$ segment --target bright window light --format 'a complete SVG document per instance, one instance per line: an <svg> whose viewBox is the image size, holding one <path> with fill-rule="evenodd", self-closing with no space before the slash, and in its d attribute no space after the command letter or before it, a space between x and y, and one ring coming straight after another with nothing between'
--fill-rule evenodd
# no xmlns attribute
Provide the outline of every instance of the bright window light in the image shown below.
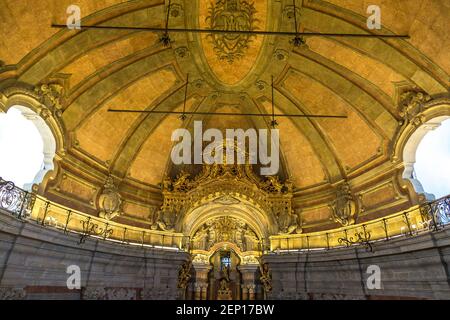
<svg viewBox="0 0 450 320"><path fill-rule="evenodd" d="M18 109L12 108L6 113L0 113L0 148L1 152L0 161L0 176L5 180L14 182L18 186L23 188L25 184L32 183L37 173L39 172L43 165L44 154L43 153L43 140L37 128L31 121L26 119Z"/></svg>
<svg viewBox="0 0 450 320"><path fill-rule="evenodd" d="M425 191L432 194L437 198L439 198L450 194L450 119L442 122L440 126L434 130L427 133L417 148L416 157L416 161L414 168L417 178L421 183Z"/></svg>

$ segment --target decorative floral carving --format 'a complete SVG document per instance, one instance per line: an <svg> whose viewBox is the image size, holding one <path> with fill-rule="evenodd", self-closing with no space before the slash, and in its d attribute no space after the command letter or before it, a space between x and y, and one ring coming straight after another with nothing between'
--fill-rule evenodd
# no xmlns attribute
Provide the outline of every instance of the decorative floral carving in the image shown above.
<svg viewBox="0 0 450 320"><path fill-rule="evenodd" d="M203 254L195 254L192 261L193 264L202 264L207 265L209 264L209 260L207 255Z"/></svg>
<svg viewBox="0 0 450 320"><path fill-rule="evenodd" d="M183 9L182 5L177 3L172 3L170 9L170 13L173 18L175 18L179 17L183 10Z"/></svg>
<svg viewBox="0 0 450 320"><path fill-rule="evenodd" d="M256 86L258 90L262 91L265 90L266 86L267 88L267 84L266 82L262 80L258 80L257 82L256 80L255 86Z"/></svg>
<svg viewBox="0 0 450 320"><path fill-rule="evenodd" d="M183 59L189 57L190 53L188 48L186 47L179 47L175 49L175 54L181 59Z"/></svg>
<svg viewBox="0 0 450 320"><path fill-rule="evenodd" d="M332 206L332 212L334 220L345 226L353 224L356 222L356 217L358 212L357 207L357 203L351 191L350 186L346 181L339 186L337 190L336 199Z"/></svg>
<svg viewBox="0 0 450 320"><path fill-rule="evenodd" d="M245 265L258 265L259 263L259 262L257 257L253 255L243 256L243 260L242 264Z"/></svg>
<svg viewBox="0 0 450 320"><path fill-rule="evenodd" d="M0 287L0 300L21 300L25 298L26 294L25 290L20 288Z"/></svg>
<svg viewBox="0 0 450 320"><path fill-rule="evenodd" d="M255 17L256 10L253 3L245 0L216 0L214 4L212 3L209 9L209 14L206 18L210 28L214 30L228 30L232 31L247 30L251 31L256 29L255 25L258 21ZM248 34L221 34L213 33L208 35L214 47L214 49L219 59L226 60L231 64L236 60L243 57L248 46L256 35Z"/></svg>
<svg viewBox="0 0 450 320"><path fill-rule="evenodd" d="M117 216L122 214L122 200L121 196L117 190L117 188L114 184L113 176L109 176L106 180L103 191L99 198L99 207L100 209L99 216L108 220L112 219Z"/></svg>
<svg viewBox="0 0 450 320"><path fill-rule="evenodd" d="M285 50L281 49L276 49L274 52L273 57L277 60L281 61L285 61L287 60L289 56L289 52Z"/></svg>
<svg viewBox="0 0 450 320"><path fill-rule="evenodd" d="M423 92L415 90L409 90L404 92L400 95L399 114L402 119L400 123L401 125L411 123L416 126L421 125L424 121L424 116L420 114L423 112L423 104L431 100L431 96Z"/></svg>
<svg viewBox="0 0 450 320"><path fill-rule="evenodd" d="M48 118L52 112L56 117L60 117L62 113L62 102L64 90L63 86L57 83L51 83L47 84L43 84L36 88L35 87L35 92L40 98L40 102L45 105L49 109L41 109L40 116L44 119Z"/></svg>
<svg viewBox="0 0 450 320"><path fill-rule="evenodd" d="M83 288L82 293L82 299L85 300L139 300L139 290L135 288L111 288L91 287Z"/></svg>
<svg viewBox="0 0 450 320"><path fill-rule="evenodd" d="M82 291L82 300L105 300L106 294L106 292L104 288L94 288L88 287L90 288L83 288Z"/></svg>

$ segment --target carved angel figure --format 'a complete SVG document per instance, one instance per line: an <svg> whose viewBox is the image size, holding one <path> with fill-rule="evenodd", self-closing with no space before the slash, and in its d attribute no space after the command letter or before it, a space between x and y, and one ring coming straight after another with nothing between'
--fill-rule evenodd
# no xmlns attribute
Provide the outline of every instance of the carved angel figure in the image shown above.
<svg viewBox="0 0 450 320"><path fill-rule="evenodd" d="M272 289L272 280L268 265L269 264L261 264L259 265L260 271L260 280L266 292L270 292Z"/></svg>
<svg viewBox="0 0 450 320"><path fill-rule="evenodd" d="M190 273L192 265L191 262L186 262L184 263L183 263L179 271L178 278L178 282L177 287L181 289L187 288L186 287L191 277Z"/></svg>

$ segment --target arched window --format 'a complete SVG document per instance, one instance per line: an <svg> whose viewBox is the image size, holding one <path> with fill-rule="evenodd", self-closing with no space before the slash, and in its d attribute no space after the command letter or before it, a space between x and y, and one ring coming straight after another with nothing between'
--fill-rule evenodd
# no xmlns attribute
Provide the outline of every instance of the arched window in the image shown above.
<svg viewBox="0 0 450 320"><path fill-rule="evenodd" d="M424 193L429 200L439 198L450 194L450 121L449 117L438 117L429 121L417 129L408 141L404 149L405 171L403 176L412 182L417 192Z"/></svg>
<svg viewBox="0 0 450 320"><path fill-rule="evenodd" d="M43 119L30 109L25 107L16 105L10 108L7 113L0 113L0 148L2 156L0 158L0 177L5 180L14 182L18 186L30 191L33 184L41 182L48 171L53 169L53 159L55 154L56 146L55 139L50 129Z"/></svg>

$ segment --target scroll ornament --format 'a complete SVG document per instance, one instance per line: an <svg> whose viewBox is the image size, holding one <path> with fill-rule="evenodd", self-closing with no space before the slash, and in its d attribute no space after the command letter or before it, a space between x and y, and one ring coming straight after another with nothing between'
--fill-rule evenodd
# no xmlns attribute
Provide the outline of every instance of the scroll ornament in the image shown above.
<svg viewBox="0 0 450 320"><path fill-rule="evenodd" d="M62 102L64 89L63 86L57 83L51 83L47 84L43 84L38 87L34 90L36 94L40 97L40 102L48 108L41 109L40 116L44 119L48 118L52 112L55 117L61 117L62 113Z"/></svg>
<svg viewBox="0 0 450 320"><path fill-rule="evenodd" d="M265 292L271 292L272 290L272 279L269 268L267 263L263 264L260 264L260 280L264 288Z"/></svg>
<svg viewBox="0 0 450 320"><path fill-rule="evenodd" d="M423 109L423 104L431 100L431 96L423 92L415 90L409 90L404 92L400 95L399 114L402 119L400 122L400 125L411 123L416 126L419 126L423 123L424 119L423 115L421 114L424 110Z"/></svg>

